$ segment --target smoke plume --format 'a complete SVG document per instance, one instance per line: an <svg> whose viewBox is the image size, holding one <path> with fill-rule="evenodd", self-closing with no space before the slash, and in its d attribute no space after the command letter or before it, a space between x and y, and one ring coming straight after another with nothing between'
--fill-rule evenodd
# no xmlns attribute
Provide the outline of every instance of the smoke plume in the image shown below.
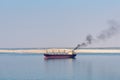
<svg viewBox="0 0 120 80"><path fill-rule="evenodd" d="M111 20L110 22L109 20L110 27L108 29L101 31L101 32L98 36L93 38L93 36L91 34L87 35L85 41L79 45L82 47L84 47L99 41L107 40L108 39L119 33L120 29L120 25L116 24L118 23L113 20Z"/></svg>

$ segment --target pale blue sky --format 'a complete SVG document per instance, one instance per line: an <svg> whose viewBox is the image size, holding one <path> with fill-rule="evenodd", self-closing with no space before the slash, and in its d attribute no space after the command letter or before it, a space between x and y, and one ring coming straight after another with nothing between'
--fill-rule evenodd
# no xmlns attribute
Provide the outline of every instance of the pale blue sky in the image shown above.
<svg viewBox="0 0 120 80"><path fill-rule="evenodd" d="M112 19L117 20L115 21L120 22L120 0L0 0L0 48L20 48L24 47L27 48L38 47L36 48L43 47L73 47L77 45L75 44L81 43L85 38L87 34L91 34L94 36L99 35L99 33L103 30L108 28L109 26L107 22ZM114 37L104 43L100 44L100 46L108 46L113 47L120 46L120 37L118 34L117 37ZM96 45L91 46L95 48Z"/></svg>

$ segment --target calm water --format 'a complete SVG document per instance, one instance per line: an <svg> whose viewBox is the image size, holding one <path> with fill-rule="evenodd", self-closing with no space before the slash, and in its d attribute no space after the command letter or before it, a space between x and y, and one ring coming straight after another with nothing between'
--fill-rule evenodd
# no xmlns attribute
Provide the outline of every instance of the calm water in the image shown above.
<svg viewBox="0 0 120 80"><path fill-rule="evenodd" d="M120 55L77 55L76 59L56 59L44 60L43 55L24 55L4 54L0 54L0 80L120 80Z"/></svg>

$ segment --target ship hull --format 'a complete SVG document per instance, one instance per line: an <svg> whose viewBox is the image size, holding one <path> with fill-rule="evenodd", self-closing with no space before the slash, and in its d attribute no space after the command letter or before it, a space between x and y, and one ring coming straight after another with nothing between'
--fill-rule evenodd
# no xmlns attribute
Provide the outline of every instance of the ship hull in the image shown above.
<svg viewBox="0 0 120 80"><path fill-rule="evenodd" d="M44 53L45 59L60 59L71 58L75 58L76 54L62 54L64 55L60 54L61 55L57 54L45 54Z"/></svg>

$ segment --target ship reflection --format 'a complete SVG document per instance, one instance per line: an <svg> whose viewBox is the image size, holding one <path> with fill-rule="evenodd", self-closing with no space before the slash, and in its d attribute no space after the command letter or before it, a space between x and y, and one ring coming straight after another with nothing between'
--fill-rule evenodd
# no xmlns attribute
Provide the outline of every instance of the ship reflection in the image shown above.
<svg viewBox="0 0 120 80"><path fill-rule="evenodd" d="M61 76L60 75L62 75L64 74L64 77L70 78L70 80L73 79L88 79L89 77L89 80L92 80L92 63L90 62L82 62L76 59L46 59L48 60L44 60L45 64L45 69L47 74L48 72L50 78L51 77L59 76L59 78L63 77ZM81 77L78 77L79 76Z"/></svg>
<svg viewBox="0 0 120 80"><path fill-rule="evenodd" d="M62 77L63 77L69 80L81 80L79 79L84 80L119 80L120 78L118 74L120 74L120 68L119 70L120 65L119 63L115 63L120 59L116 58L111 59L109 55L108 57L102 56L93 57L95 56L87 57L89 56L83 56L85 57L81 57L74 59L54 59L44 60L45 68L47 74L48 72L50 79L52 76L52 79L54 79L56 75L58 77L56 78L62 79Z"/></svg>

